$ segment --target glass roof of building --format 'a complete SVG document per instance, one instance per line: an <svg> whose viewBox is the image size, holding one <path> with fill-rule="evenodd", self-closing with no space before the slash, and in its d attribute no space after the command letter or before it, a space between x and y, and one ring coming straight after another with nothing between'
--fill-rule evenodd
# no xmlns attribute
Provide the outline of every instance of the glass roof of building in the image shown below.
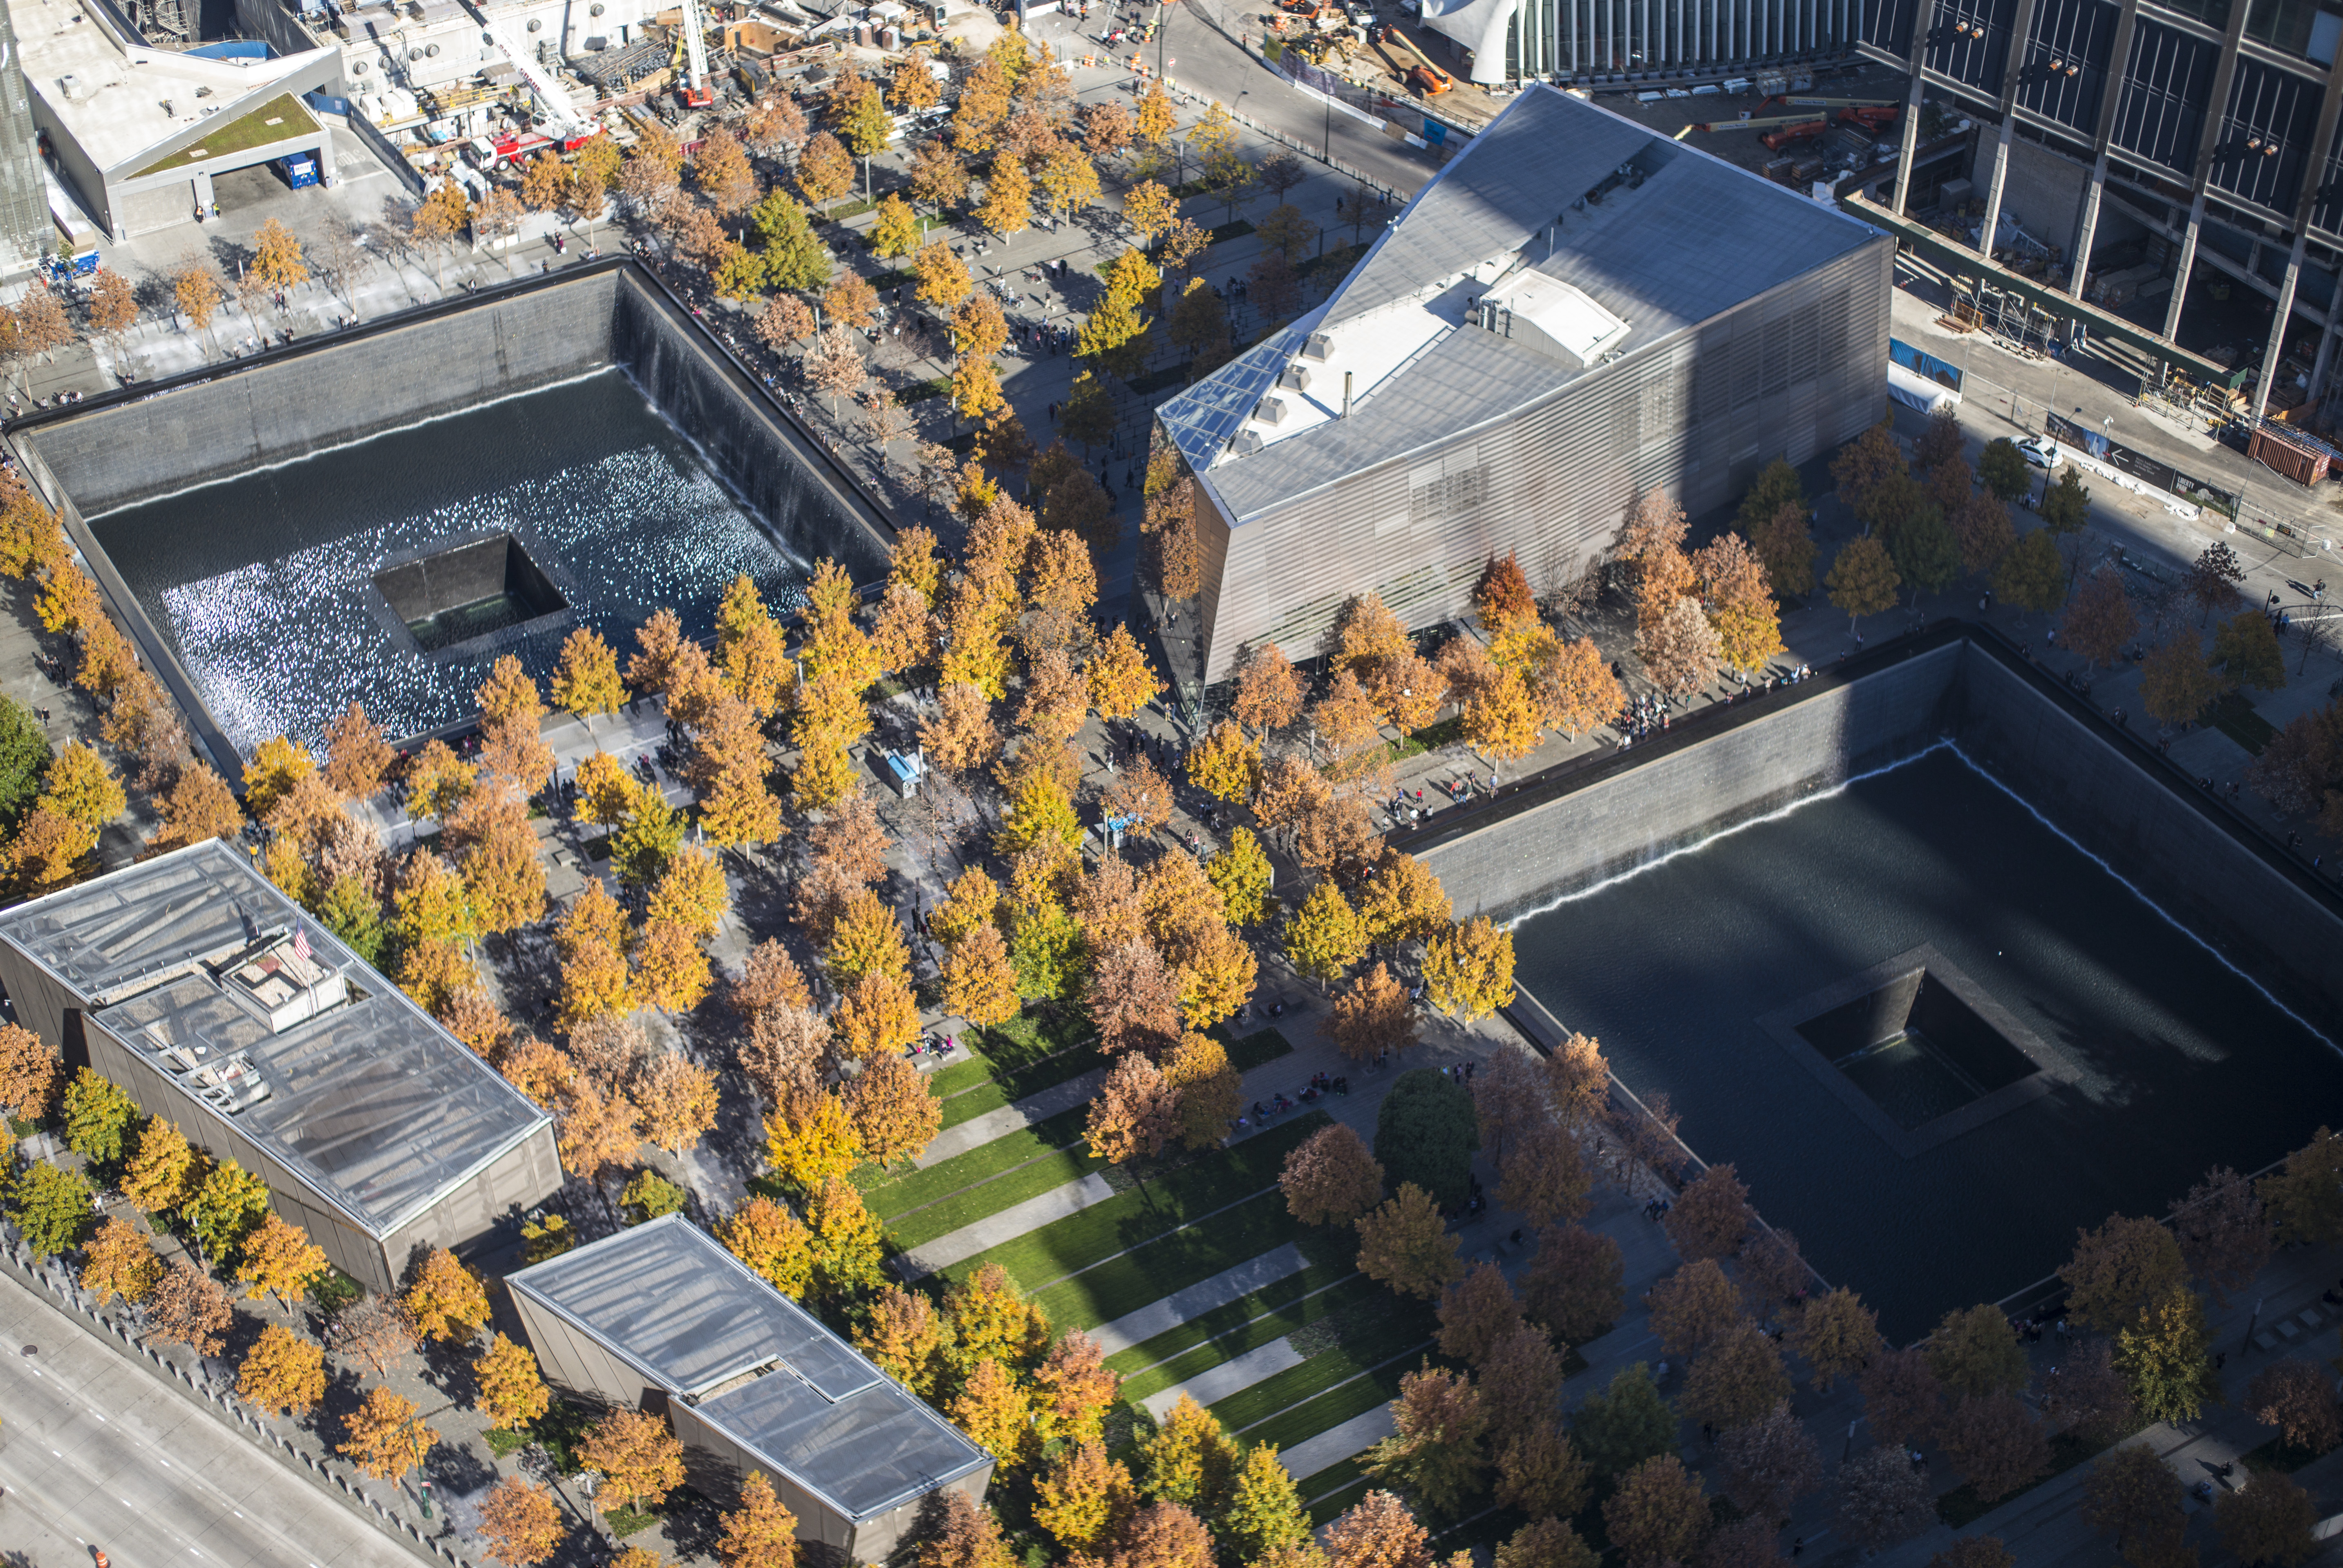
<svg viewBox="0 0 2343 1568"><path fill-rule="evenodd" d="M509 1287L563 1316L770 1462L854 1517L866 1516L990 1462L983 1451L884 1374L821 1322L752 1273L716 1241L681 1215L669 1215L533 1266L508 1278Z"/></svg>
<svg viewBox="0 0 2343 1568"><path fill-rule="evenodd" d="M1294 327L1275 332L1209 377L1161 406L1156 415L1193 470L1207 470L1221 456L1262 399L1275 386L1285 366L1306 342L1306 332Z"/></svg>
<svg viewBox="0 0 2343 1568"><path fill-rule="evenodd" d="M213 839L0 913L0 932L91 1002L97 1023L151 1057L197 1113L226 1120L372 1235L387 1236L487 1163L550 1121L547 1114L266 881L230 846ZM291 941L297 930L310 956L302 960Z"/></svg>

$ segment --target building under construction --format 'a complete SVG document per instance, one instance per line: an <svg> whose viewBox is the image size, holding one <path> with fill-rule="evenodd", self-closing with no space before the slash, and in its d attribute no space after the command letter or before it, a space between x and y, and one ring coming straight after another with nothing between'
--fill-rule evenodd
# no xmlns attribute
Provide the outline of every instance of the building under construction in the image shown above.
<svg viewBox="0 0 2343 1568"><path fill-rule="evenodd" d="M2037 303L2137 340L2149 357L2183 361L2176 340L2193 289L2237 284L2269 301L2275 314L2258 364L2241 354L2236 368L2255 381L2254 408L2325 397L2334 379L2338 277L2343 279L2343 4L2326 0L1884 0L1863 13L1860 51L1908 74L1909 101L1944 100L1980 128L1948 148L1959 162L1933 170L1916 154L1920 116L1906 115L1897 175L1877 195L1893 218L1967 207L1969 216L1951 223L1980 254L2041 249L2056 259L2017 286L2044 297ZM2282 369L2291 349L2300 367Z"/></svg>
<svg viewBox="0 0 2343 1568"><path fill-rule="evenodd" d="M0 913L0 980L17 1022L59 1048L68 1067L88 1066L117 1085L147 1114L171 1121L216 1161L235 1161L267 1183L272 1209L307 1232L336 1266L376 1292L393 1290L419 1250L466 1249L489 1237L558 1191L562 1181L551 1118L277 890L227 843L209 839Z"/></svg>
<svg viewBox="0 0 2343 1568"><path fill-rule="evenodd" d="M1562 92L1529 87L1425 186L1327 301L1159 408L1160 426L1198 482L1203 655L1182 684L1225 680L1245 645L1269 639L1297 658L1316 653L1347 599L1372 590L1414 628L1458 615L1489 558L1513 551L1540 588L1573 577L1609 541L1635 494L1659 487L1694 515L1734 500L1770 459L1803 460L1853 437L1885 409L1893 240L1881 229Z"/></svg>

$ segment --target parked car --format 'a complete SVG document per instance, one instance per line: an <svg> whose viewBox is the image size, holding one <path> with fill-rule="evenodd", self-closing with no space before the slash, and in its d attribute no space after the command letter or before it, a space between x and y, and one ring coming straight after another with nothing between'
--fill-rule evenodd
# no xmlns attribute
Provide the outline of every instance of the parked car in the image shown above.
<svg viewBox="0 0 2343 1568"><path fill-rule="evenodd" d="M2016 447L2029 464L2046 470L2055 468L2061 460L2060 449L2056 442L2046 437L2029 437L2016 442Z"/></svg>

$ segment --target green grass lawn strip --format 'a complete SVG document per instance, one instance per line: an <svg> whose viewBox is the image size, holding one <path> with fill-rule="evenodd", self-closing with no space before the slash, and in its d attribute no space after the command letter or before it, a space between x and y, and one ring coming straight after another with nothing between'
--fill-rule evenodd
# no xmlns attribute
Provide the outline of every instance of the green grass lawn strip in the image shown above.
<svg viewBox="0 0 2343 1568"><path fill-rule="evenodd" d="M1036 1293L1034 1298L1057 1326L1088 1328L1120 1318L1162 1297L1194 1285L1293 1239L1300 1227L1287 1209L1282 1192L1273 1186L1251 1198L1209 1214L1209 1223L1191 1225L1136 1244L1132 1249Z"/></svg>
<svg viewBox="0 0 2343 1568"><path fill-rule="evenodd" d="M911 1249L999 1211L1081 1180L1105 1163L1089 1152L1087 1146L1079 1144L1050 1153L994 1179L906 1214L889 1226L889 1233L900 1247Z"/></svg>
<svg viewBox="0 0 2343 1568"><path fill-rule="evenodd" d="M1272 1027L1225 1042L1225 1051L1231 1065L1241 1075L1292 1052L1293 1047L1282 1031Z"/></svg>
<svg viewBox="0 0 2343 1568"><path fill-rule="evenodd" d="M1296 1482L1298 1494L1305 1501L1322 1497L1332 1492L1347 1487L1365 1477L1362 1456L1353 1456Z"/></svg>
<svg viewBox="0 0 2343 1568"><path fill-rule="evenodd" d="M1255 1321L1281 1312L1301 1300L1351 1277L1353 1271L1348 1265L1316 1264L1210 1311L1107 1358L1106 1366L1129 1377L1212 1341L1234 1332Z"/></svg>
<svg viewBox="0 0 2343 1568"><path fill-rule="evenodd" d="M1355 1342L1319 1352L1262 1381L1232 1393L1210 1407L1227 1430L1240 1432L1291 1407L1298 1405L1427 1342L1421 1326L1410 1312L1401 1322L1387 1322L1356 1336Z"/></svg>
<svg viewBox="0 0 2343 1568"><path fill-rule="evenodd" d="M945 1101L991 1081L997 1069L983 1054L971 1051L967 1059L940 1069L928 1076L926 1082L932 1097Z"/></svg>
<svg viewBox="0 0 2343 1568"><path fill-rule="evenodd" d="M1309 1520L1313 1530L1331 1523L1364 1498L1378 1484L1373 1478L1357 1482L1312 1504L1309 1510Z"/></svg>
<svg viewBox="0 0 2343 1568"><path fill-rule="evenodd" d="M943 1271L949 1280L963 1279L987 1263L999 1263L1028 1292L1078 1272L1273 1186L1287 1153L1328 1120L1315 1113L1263 1132L1232 1147L1212 1152L1134 1189L991 1248ZM1233 1257L1232 1263L1265 1248L1255 1247Z"/></svg>
<svg viewBox="0 0 2343 1568"><path fill-rule="evenodd" d="M1104 1054L1094 1046L1082 1046L1019 1069L991 1071L986 1079L943 1100L942 1126L950 1128L993 1110L1000 1109L1105 1065ZM956 1067L943 1070L945 1074L960 1070ZM931 1092L938 1092L931 1081Z"/></svg>
<svg viewBox="0 0 2343 1568"><path fill-rule="evenodd" d="M863 1191L866 1206L880 1221L890 1221L1018 1169L1081 1141L1088 1111L1085 1105L1013 1131L922 1169L866 1186Z"/></svg>
<svg viewBox="0 0 2343 1568"><path fill-rule="evenodd" d="M1354 1379L1250 1429L1243 1435L1249 1445L1273 1442L1282 1451L1386 1403L1397 1397L1401 1374L1415 1369L1419 1358L1412 1355L1397 1358L1364 1376Z"/></svg>
<svg viewBox="0 0 2343 1568"><path fill-rule="evenodd" d="M1217 1365L1272 1342L1312 1322L1319 1321L1375 1290L1373 1283L1362 1276L1353 1276L1351 1281L1308 1296L1278 1312L1255 1318L1231 1333L1194 1347L1124 1382L1121 1396L1137 1402L1177 1385Z"/></svg>

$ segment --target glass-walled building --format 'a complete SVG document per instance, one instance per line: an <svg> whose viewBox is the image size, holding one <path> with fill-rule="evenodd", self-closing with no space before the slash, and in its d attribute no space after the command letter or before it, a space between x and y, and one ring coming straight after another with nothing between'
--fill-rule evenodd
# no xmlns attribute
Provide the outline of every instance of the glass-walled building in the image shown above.
<svg viewBox="0 0 2343 1568"><path fill-rule="evenodd" d="M1428 26L1453 39L1470 54L1468 74L1474 82L1493 83L1508 79L1574 81L1651 74L1726 70L1831 54L1846 48L1860 25L1859 0L1425 0L1423 13Z"/></svg>
<svg viewBox="0 0 2343 1568"><path fill-rule="evenodd" d="M1969 184L1983 215L1975 233L2007 234L2011 219L2055 254L2047 280L2094 302L2093 278L2116 267L2156 276L2124 278L2124 290L2157 303L2131 314L2176 340L2194 284L2243 284L2285 317L2285 330L2268 333L2256 381L2258 410L2278 387L2281 402L2317 404L2333 371L2333 335L2325 331L2343 263L2343 75L2336 68L2343 35L2343 0L1865 0L1857 45L1863 54L1911 73L1914 89L1979 124ZM1925 213L1933 204L1931 181L1912 178L1890 188L1898 212Z"/></svg>

